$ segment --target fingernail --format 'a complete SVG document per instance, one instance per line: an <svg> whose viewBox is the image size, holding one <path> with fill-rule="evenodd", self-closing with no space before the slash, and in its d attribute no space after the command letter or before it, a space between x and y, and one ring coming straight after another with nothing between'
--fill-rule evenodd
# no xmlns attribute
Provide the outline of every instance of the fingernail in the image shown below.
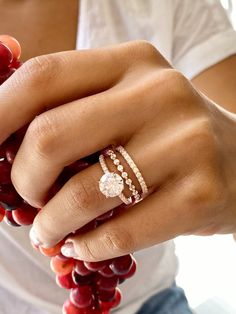
<svg viewBox="0 0 236 314"><path fill-rule="evenodd" d="M62 255L66 256L67 257L71 257L76 258L77 256L76 252L75 251L73 242L69 241L67 242L61 247L61 251Z"/></svg>
<svg viewBox="0 0 236 314"><path fill-rule="evenodd" d="M33 227L30 229L29 236L31 241L37 246L42 245L41 241L39 240L36 233L34 228Z"/></svg>

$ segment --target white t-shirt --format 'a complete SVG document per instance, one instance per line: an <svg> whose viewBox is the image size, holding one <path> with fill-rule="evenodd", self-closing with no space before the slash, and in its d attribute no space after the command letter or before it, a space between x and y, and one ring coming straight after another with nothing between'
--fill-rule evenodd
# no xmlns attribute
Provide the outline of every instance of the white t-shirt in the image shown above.
<svg viewBox="0 0 236 314"><path fill-rule="evenodd" d="M127 1L113 0L80 0L80 7L79 28L77 42L77 49L93 48L138 39L145 39L155 45L166 58L190 79L205 69L236 52L236 35L225 13L218 0L131 0ZM28 234L29 228L23 226L21 230L2 224L0 230L0 314L60 314L63 301L68 297L68 291L59 288L55 283L55 277L49 267L49 259L34 251L29 243ZM168 287L173 283L177 270L177 260L174 253L174 243L170 241L139 252L135 255L138 262L137 275L120 286L124 294L122 305L116 310L116 314L133 314L149 296Z"/></svg>

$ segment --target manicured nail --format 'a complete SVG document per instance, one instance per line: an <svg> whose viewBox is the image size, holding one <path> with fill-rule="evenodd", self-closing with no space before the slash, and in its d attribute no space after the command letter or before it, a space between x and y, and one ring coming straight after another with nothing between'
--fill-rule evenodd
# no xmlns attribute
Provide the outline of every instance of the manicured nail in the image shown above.
<svg viewBox="0 0 236 314"><path fill-rule="evenodd" d="M67 242L61 247L61 251L62 255L66 256L67 257L71 257L76 258L77 256L76 252L75 251L73 242L69 241Z"/></svg>
<svg viewBox="0 0 236 314"><path fill-rule="evenodd" d="M30 229L29 236L31 241L37 246L42 245L42 244L38 238L34 228L33 227Z"/></svg>

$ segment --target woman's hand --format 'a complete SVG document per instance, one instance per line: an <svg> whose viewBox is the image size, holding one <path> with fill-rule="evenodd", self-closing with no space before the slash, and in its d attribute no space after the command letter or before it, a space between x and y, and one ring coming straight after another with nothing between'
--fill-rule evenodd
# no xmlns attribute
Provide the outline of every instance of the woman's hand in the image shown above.
<svg viewBox="0 0 236 314"><path fill-rule="evenodd" d="M78 229L100 215L122 203L118 197L108 199L100 192L98 182L103 173L99 164L95 164L71 178L49 202L45 202L46 195L63 168L70 163L104 148L111 144L124 146L136 162L144 177L151 192L146 199L95 229L82 235L71 237L78 259L90 261L102 260L132 252L161 242L182 234L201 234L228 233L236 231L236 117L213 103L197 91L185 77L171 67L152 45L144 41L135 41L99 49L65 52L39 57L26 62L0 89L1 142L27 122L31 122L14 162L12 170L12 181L18 193L32 205L36 207L42 207L34 222L34 229L41 243L46 246L51 246L58 242L71 232Z"/></svg>

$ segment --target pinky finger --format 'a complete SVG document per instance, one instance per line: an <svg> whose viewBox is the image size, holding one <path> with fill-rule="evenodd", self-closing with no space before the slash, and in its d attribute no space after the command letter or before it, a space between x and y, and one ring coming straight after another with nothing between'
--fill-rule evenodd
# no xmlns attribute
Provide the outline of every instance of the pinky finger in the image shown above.
<svg viewBox="0 0 236 314"><path fill-rule="evenodd" d="M174 191L165 190L154 193L141 202L106 222L97 228L89 232L68 238L65 245L69 247L75 258L87 261L97 261L104 260L127 254L165 241L175 237L183 232L184 223L181 223L180 208L183 208L176 198Z"/></svg>

